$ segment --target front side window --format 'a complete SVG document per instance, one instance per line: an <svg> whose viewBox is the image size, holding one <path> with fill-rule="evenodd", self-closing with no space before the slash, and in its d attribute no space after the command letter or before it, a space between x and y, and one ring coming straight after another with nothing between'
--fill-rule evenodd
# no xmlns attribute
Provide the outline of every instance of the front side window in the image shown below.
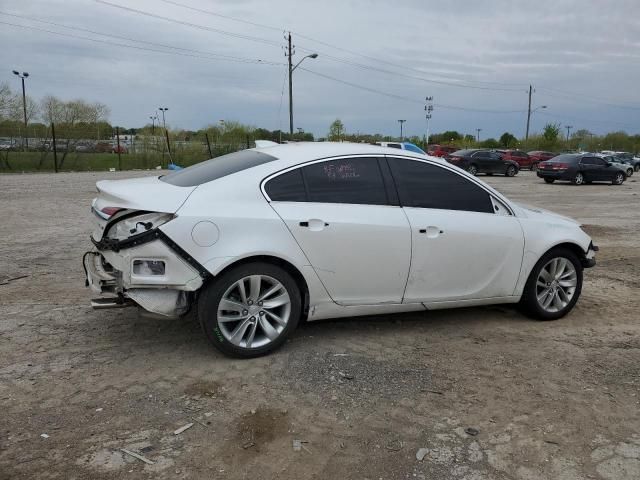
<svg viewBox="0 0 640 480"><path fill-rule="evenodd" d="M416 160L388 158L394 179L397 184L401 205L407 207L427 208L492 213L494 210L489 193L473 182L454 172L445 168Z"/></svg>
<svg viewBox="0 0 640 480"><path fill-rule="evenodd" d="M387 195L377 158L355 157L330 160L309 165L301 169L305 182L309 202L383 205L387 203Z"/></svg>

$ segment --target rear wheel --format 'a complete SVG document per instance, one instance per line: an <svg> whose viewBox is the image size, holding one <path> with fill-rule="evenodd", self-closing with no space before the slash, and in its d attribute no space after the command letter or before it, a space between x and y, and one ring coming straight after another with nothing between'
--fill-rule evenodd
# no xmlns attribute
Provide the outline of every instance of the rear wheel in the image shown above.
<svg viewBox="0 0 640 480"><path fill-rule="evenodd" d="M632 176L634 172L633 168L629 167L626 172L627 177L628 177Z"/></svg>
<svg viewBox="0 0 640 480"><path fill-rule="evenodd" d="M472 175L477 175L478 171L478 170L477 166L472 164L468 168L468 172Z"/></svg>
<svg viewBox="0 0 640 480"><path fill-rule="evenodd" d="M512 177L516 175L517 171L516 167L512 165L510 165L507 169L505 173L506 176L508 177Z"/></svg>
<svg viewBox="0 0 640 480"><path fill-rule="evenodd" d="M528 316L541 320L553 320L563 317L572 309L580 296L583 279L583 268L576 254L567 248L555 248L546 253L535 265L525 286L521 300L520 306Z"/></svg>
<svg viewBox="0 0 640 480"><path fill-rule="evenodd" d="M637 172L640 170L640 164L638 164L634 166L634 171Z"/></svg>
<svg viewBox="0 0 640 480"><path fill-rule="evenodd" d="M572 178L572 183L575 185L581 185L585 183L584 175L580 172L577 172L573 179Z"/></svg>
<svg viewBox="0 0 640 480"><path fill-rule="evenodd" d="M546 183L551 184L555 182L555 179L551 178L544 178L544 180Z"/></svg>
<svg viewBox="0 0 640 480"><path fill-rule="evenodd" d="M536 162L531 165L531 171L537 171L538 169L538 163Z"/></svg>
<svg viewBox="0 0 640 480"><path fill-rule="evenodd" d="M223 353L232 356L246 358L261 356L279 348L298 324L301 314L301 296L299 287L289 273L277 266L264 263L250 263L238 267L227 272L206 287L198 299L198 314L202 328L210 342Z"/></svg>
<svg viewBox="0 0 640 480"><path fill-rule="evenodd" d="M624 174L621 172L617 172L615 175L613 181L612 179L612 184L615 185L622 185L625 179Z"/></svg>

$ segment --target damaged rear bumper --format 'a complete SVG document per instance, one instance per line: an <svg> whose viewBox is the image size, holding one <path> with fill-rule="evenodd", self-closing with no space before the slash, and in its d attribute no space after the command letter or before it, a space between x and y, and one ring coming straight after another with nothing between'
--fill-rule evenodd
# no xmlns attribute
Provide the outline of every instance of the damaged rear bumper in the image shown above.
<svg viewBox="0 0 640 480"><path fill-rule="evenodd" d="M95 249L83 255L83 264L86 275L86 283L95 293L111 295L110 297L97 299L91 303L95 309L120 308L124 306L136 305L147 311L161 316L172 317L180 316L188 311L191 299L190 292L196 291L210 274L199 264L158 229L154 229L124 240L103 238L100 242L92 238ZM146 268L146 265L161 266L161 268Z"/></svg>

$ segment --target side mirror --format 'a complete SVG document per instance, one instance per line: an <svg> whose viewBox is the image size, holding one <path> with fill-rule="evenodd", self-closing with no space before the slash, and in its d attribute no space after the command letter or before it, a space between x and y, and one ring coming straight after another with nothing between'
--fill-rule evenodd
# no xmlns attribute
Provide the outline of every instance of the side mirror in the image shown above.
<svg viewBox="0 0 640 480"><path fill-rule="evenodd" d="M606 166L608 167L612 166L612 163L608 162L607 162Z"/></svg>

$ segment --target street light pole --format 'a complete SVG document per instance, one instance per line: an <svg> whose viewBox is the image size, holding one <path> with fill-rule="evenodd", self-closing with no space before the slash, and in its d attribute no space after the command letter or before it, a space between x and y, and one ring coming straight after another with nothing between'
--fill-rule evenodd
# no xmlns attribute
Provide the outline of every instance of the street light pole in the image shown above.
<svg viewBox="0 0 640 480"><path fill-rule="evenodd" d="M480 132L483 130L480 128L476 128L477 136L477 141L479 144L480 140Z"/></svg>
<svg viewBox="0 0 640 480"><path fill-rule="evenodd" d="M25 128L24 133L24 137L23 146L25 150L28 148L28 134L27 130L28 126L27 117L26 103L25 82L25 78L29 77L29 72L23 72L21 73L13 69L13 74L21 78L22 87L23 103L24 125Z"/></svg>
<svg viewBox="0 0 640 480"><path fill-rule="evenodd" d="M292 66L292 57L294 53L292 43L291 34L292 33L288 32L287 39L288 44L286 56L288 57L289 87L289 108L290 138L292 138L294 129L293 124L293 105L292 82L292 75L294 70L307 58L314 59L318 57L318 53L313 53L304 57L294 66Z"/></svg>
<svg viewBox="0 0 640 480"><path fill-rule="evenodd" d="M567 143L569 146L570 131L573 127L574 126L568 125L564 127L567 129Z"/></svg>
<svg viewBox="0 0 640 480"><path fill-rule="evenodd" d="M158 107L158 108L162 113L163 125L163 127L166 131L165 113L169 109L166 107Z"/></svg>
<svg viewBox="0 0 640 480"><path fill-rule="evenodd" d="M155 135L155 122L156 116L152 116L148 117L152 120L152 135Z"/></svg>
<svg viewBox="0 0 640 480"><path fill-rule="evenodd" d="M403 140L403 124L408 120L404 119L399 119L398 121L400 124L400 133L401 143Z"/></svg>

